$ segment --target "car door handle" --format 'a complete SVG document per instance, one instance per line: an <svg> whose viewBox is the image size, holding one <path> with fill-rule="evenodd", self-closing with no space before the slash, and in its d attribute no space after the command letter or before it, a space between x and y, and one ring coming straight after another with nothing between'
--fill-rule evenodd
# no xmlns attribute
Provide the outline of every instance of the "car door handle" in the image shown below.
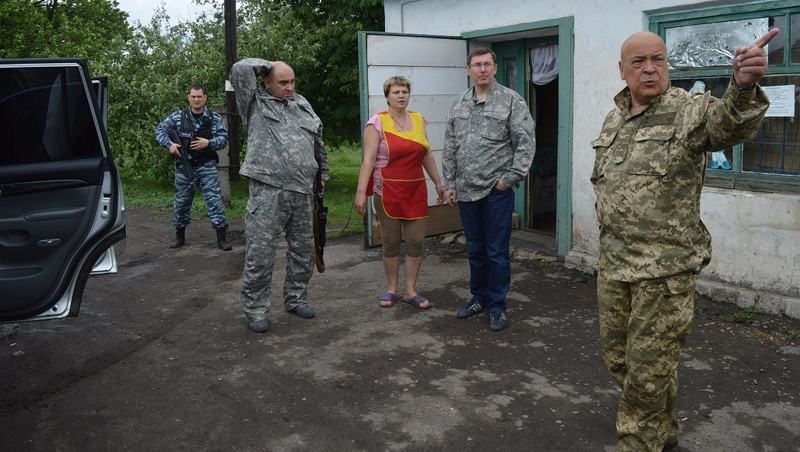
<svg viewBox="0 0 800 452"><path fill-rule="evenodd" d="M40 247L46 248L51 247L55 247L61 244L61 239L57 238L51 238L49 239L44 239L37 241L37 246Z"/></svg>

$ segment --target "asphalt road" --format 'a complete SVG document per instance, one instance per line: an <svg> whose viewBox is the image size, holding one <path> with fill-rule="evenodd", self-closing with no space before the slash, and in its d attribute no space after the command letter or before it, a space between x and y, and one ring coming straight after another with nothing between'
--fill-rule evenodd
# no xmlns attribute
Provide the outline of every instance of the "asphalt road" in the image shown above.
<svg viewBox="0 0 800 452"><path fill-rule="evenodd" d="M197 220L187 231L188 247L170 251L169 212L151 210L130 210L128 239L118 247L119 274L90 278L79 317L58 321L0 325L0 451L226 451L230 450L309 451L611 451L615 442L614 421L618 393L600 358L593 278L517 249L509 305L510 329L492 334L486 316L460 321L453 314L468 298L465 247L429 240L419 288L436 306L427 312L402 304L386 309L377 306L384 286L379 250L364 250L358 237L332 240L326 252L327 272L313 276L309 292L318 317L306 321L285 313L278 297L271 314L272 331L259 336L250 332L237 303L243 255L242 223L232 224L233 252L222 253L215 248L213 232L207 222ZM679 414L682 430L680 451L800 451L800 337L800 321L782 317L755 315L731 306L700 299L694 329L683 354L680 370ZM272 294L282 294L283 260L276 267Z"/></svg>

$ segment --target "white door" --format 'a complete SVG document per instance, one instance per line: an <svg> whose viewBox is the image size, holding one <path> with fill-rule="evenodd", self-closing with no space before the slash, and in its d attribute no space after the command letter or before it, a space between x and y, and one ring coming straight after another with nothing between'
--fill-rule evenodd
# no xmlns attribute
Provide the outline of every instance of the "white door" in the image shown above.
<svg viewBox="0 0 800 452"><path fill-rule="evenodd" d="M440 172L446 118L449 110L458 95L468 88L468 78L464 70L467 53L467 41L460 38L361 32L359 39L359 57L361 112L361 122L364 126L371 115L387 109L382 83L391 76L403 75L411 81L411 100L408 110L421 112L428 121L428 138ZM432 182L428 179L429 221L427 235L435 235L462 229L457 207L436 206L436 195ZM368 247L382 244L379 225L370 208L365 229L365 243Z"/></svg>

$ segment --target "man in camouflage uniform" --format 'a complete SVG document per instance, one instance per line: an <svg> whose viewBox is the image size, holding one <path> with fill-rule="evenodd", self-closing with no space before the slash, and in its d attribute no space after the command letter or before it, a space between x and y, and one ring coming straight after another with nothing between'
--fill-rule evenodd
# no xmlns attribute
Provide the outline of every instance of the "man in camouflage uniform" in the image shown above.
<svg viewBox="0 0 800 452"><path fill-rule="evenodd" d="M444 148L442 158L444 198L449 205L457 201L467 243L470 268L470 282L471 300L457 314L458 319L466 319L485 310L489 312L490 327L491 331L501 331L507 326L506 299L511 279L509 248L514 202L514 190L528 172L535 152L534 122L525 101L514 91L497 83L494 77L497 70L495 53L488 49L480 48L469 53L466 70L473 82L473 87L464 92L452 106L447 119Z"/></svg>
<svg viewBox="0 0 800 452"><path fill-rule="evenodd" d="M236 93L237 108L247 129L248 138L246 159L240 173L249 178L249 195L246 220L246 251L240 304L248 319L250 329L258 334L269 330L267 317L270 305L272 273L278 237L283 233L288 243L286 271L283 294L285 310L306 319L314 317L315 311L308 305L307 288L312 272L314 245L312 226L313 183L319 168L322 172L323 185L327 178L327 160L322 138L322 124L307 100L294 91L295 77L292 68L284 62L248 58L233 64L230 79Z"/></svg>
<svg viewBox="0 0 800 452"><path fill-rule="evenodd" d="M767 62L762 47L776 34L773 30L748 47L737 49L733 64L734 73L731 83L720 100L707 93L694 97L681 88L670 87L666 47L658 35L647 32L635 33L626 40L621 49L620 72L627 85L614 99L617 107L606 116L600 137L592 142L597 155L591 179L597 196L596 209L600 227L600 254L597 283L600 329L604 360L611 374L622 389L616 424L619 440L616 451L660 451L677 445L678 425L676 421L677 367L681 350L693 320L694 277L710 260L710 235L700 219L699 204L707 152L734 144L753 136L758 130L768 105L767 97L756 83L767 70Z"/></svg>
<svg viewBox="0 0 800 452"><path fill-rule="evenodd" d="M195 185L199 186L203 195L211 224L216 231L218 247L225 251L231 250L226 233L228 227L223 206L219 178L216 166L218 159L217 151L225 147L228 137L221 116L205 107L207 96L203 87L199 85L193 85L188 92L189 108L175 111L156 127L156 140L176 158L174 212L175 239L171 242L170 247L175 249L185 244L185 229L191 222L191 207L195 192ZM170 140L169 130L179 131L183 128L192 133L191 149L182 149L181 144ZM180 170L183 163L180 159L182 152L188 152L194 176L191 180ZM184 127L182 118L188 118L188 127Z"/></svg>

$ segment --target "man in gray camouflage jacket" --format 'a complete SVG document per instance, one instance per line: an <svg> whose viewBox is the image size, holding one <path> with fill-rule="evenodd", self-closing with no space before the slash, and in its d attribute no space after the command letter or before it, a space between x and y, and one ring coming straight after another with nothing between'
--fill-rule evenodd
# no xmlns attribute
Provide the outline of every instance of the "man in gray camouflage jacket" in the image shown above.
<svg viewBox="0 0 800 452"><path fill-rule="evenodd" d="M260 334L269 330L268 316L271 293L271 282L278 237L284 233L288 244L286 271L283 294L285 310L305 319L313 318L316 312L308 305L307 288L312 272L314 253L312 225L313 184L318 168L322 171L323 185L327 178L327 160L322 138L322 123L307 100L295 92L295 76L291 67L283 62L249 58L235 63L231 69L230 80L235 90L238 110L247 131L247 154L240 174L249 178L249 197L246 216L246 244L241 306L247 316L250 329Z"/></svg>
<svg viewBox="0 0 800 452"><path fill-rule="evenodd" d="M447 120L442 161L445 202L451 204L457 201L467 243L470 268L470 282L471 300L456 313L458 318L465 319L485 310L489 312L490 327L491 331L502 331L506 326L506 299L511 279L509 248L515 195L514 190L528 173L535 151L534 123L527 104L516 92L497 83L494 77L497 70L495 53L488 49L480 48L469 53L466 70L475 85L463 93L451 108Z"/></svg>

